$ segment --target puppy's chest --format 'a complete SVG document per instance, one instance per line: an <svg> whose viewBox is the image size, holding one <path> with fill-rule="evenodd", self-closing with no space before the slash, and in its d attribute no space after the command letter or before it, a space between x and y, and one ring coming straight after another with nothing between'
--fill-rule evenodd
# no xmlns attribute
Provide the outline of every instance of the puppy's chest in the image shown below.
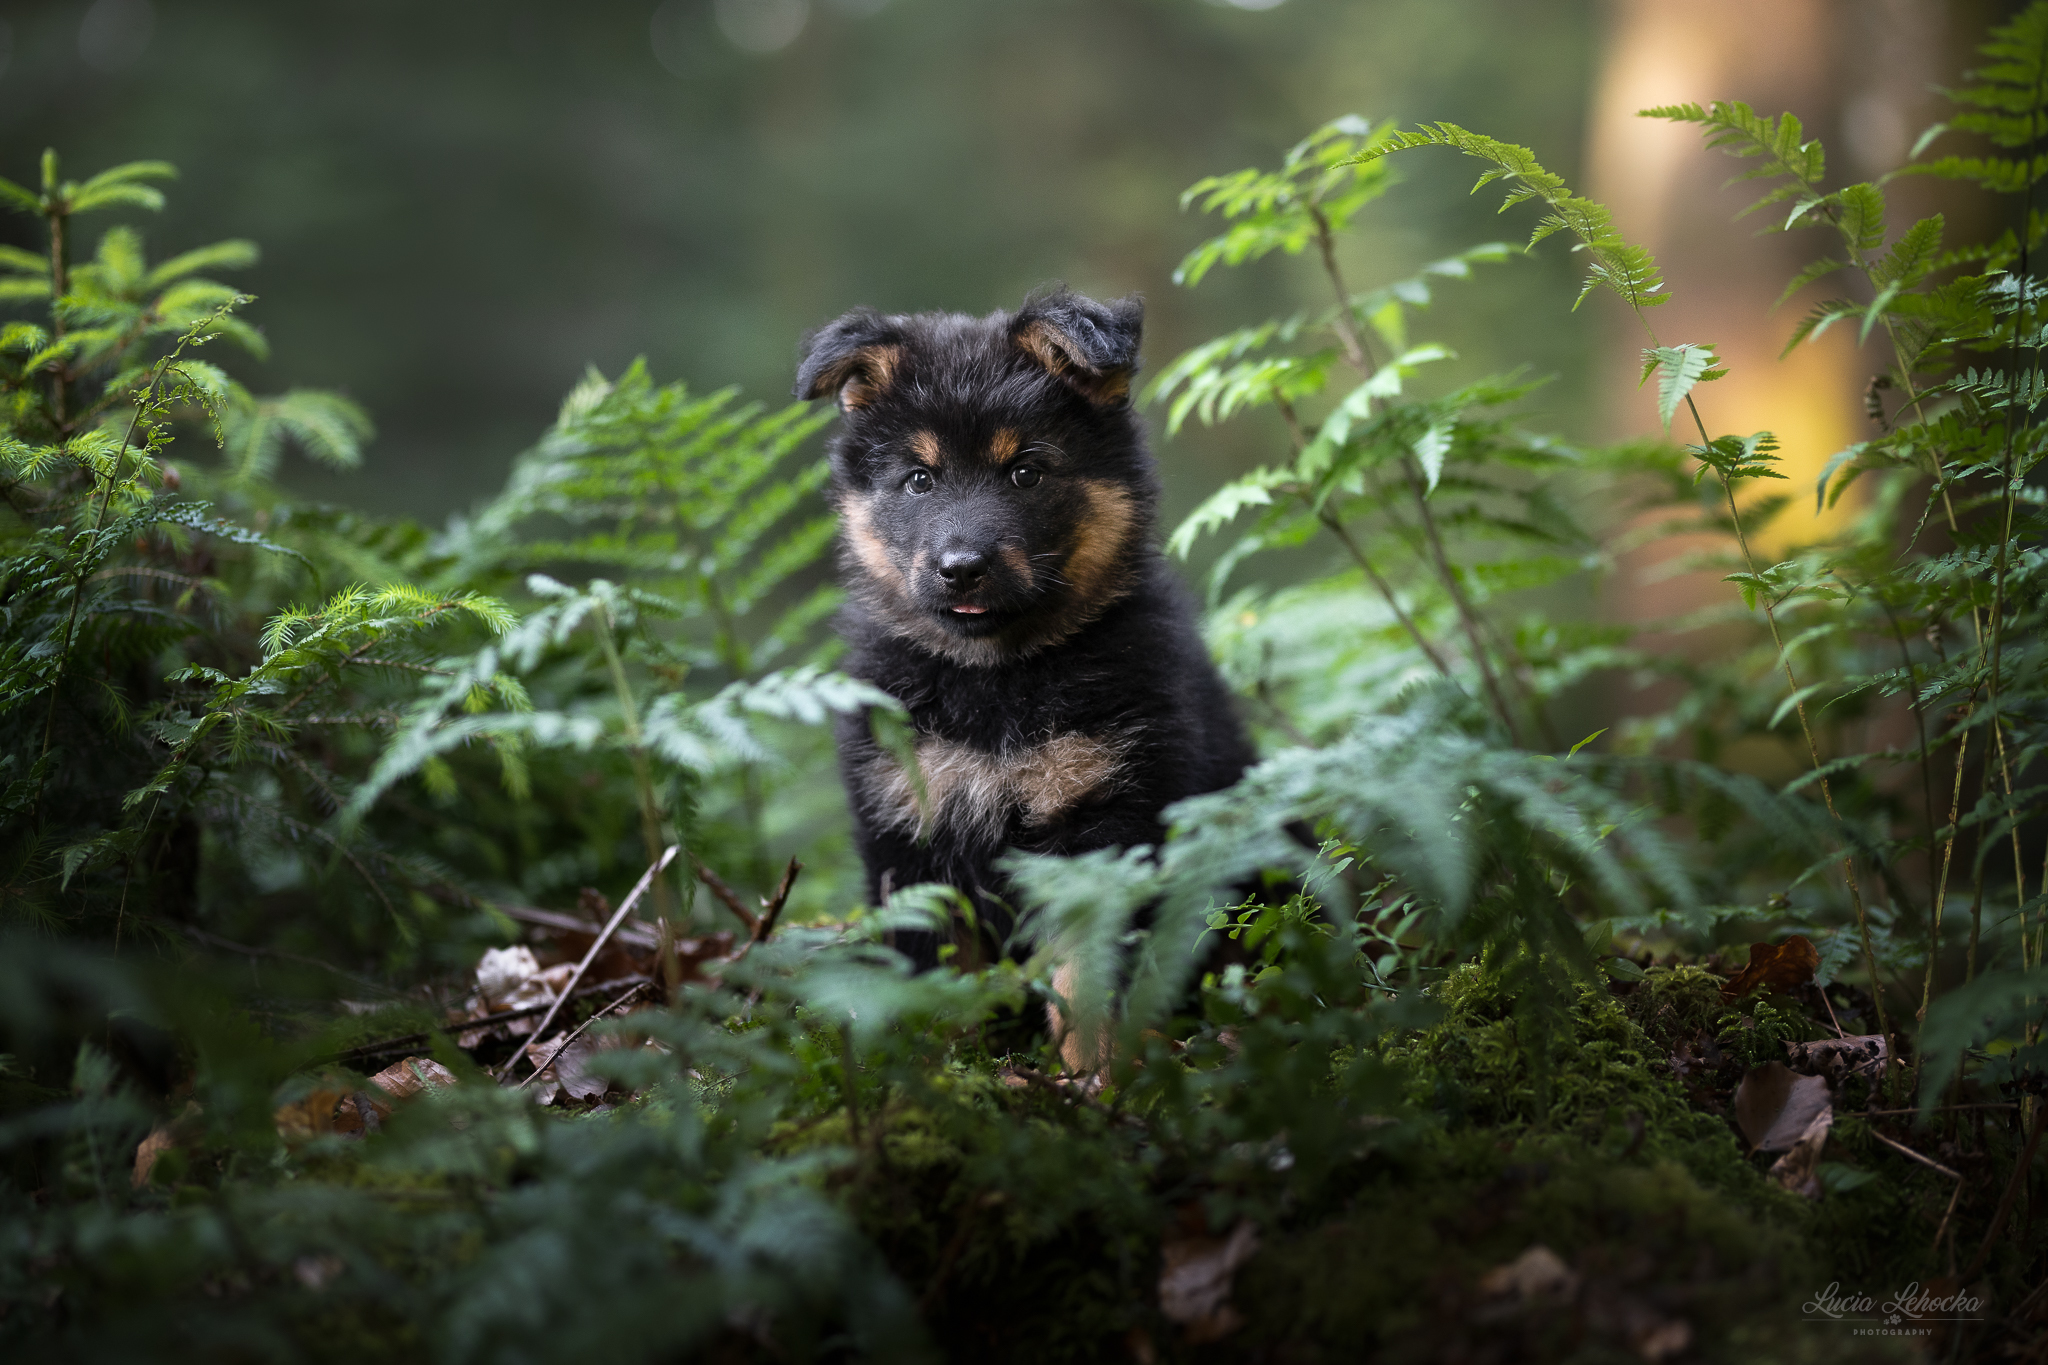
<svg viewBox="0 0 2048 1365"><path fill-rule="evenodd" d="M942 836L993 844L1052 830L1084 807L1113 796L1133 781L1139 741L1146 729L1142 712L1082 670L1062 680L1034 671L965 670L900 681L895 691L909 707L914 728L915 770L886 752L870 758L859 775L870 818L881 825L928 837Z"/></svg>

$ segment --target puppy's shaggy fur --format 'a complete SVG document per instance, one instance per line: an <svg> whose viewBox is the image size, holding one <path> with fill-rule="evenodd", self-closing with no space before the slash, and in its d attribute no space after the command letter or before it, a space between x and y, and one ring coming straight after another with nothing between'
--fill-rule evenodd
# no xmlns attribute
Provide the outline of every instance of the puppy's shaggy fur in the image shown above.
<svg viewBox="0 0 2048 1365"><path fill-rule="evenodd" d="M795 387L800 398L835 397L844 419L831 445L831 496L842 519L840 562L850 601L839 623L850 649L845 668L902 700L914 724L917 777L874 741L867 717L848 717L837 736L871 894L920 882L947 882L973 897L986 925L1010 899L992 862L1007 848L1062 853L1159 841L1165 805L1233 783L1253 757L1242 727L1197 634L1188 600L1154 544L1158 481L1128 394L1137 365L1143 305L1134 298L1104 304L1061 290L993 315L851 313L807 337ZM929 964L937 944L904 945Z"/></svg>

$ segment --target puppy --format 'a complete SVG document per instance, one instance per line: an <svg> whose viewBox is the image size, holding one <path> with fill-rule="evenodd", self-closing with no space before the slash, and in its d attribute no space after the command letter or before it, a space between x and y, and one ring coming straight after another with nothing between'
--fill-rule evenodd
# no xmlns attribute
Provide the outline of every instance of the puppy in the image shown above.
<svg viewBox="0 0 2048 1365"><path fill-rule="evenodd" d="M846 717L837 733L840 760L871 895L920 882L947 883L969 896L991 941L965 944L972 959L1008 929L1011 897L993 863L1007 848L1058 854L1160 841L1166 805L1233 784L1254 757L1243 727L1197 633L1189 600L1154 544L1159 484L1130 398L1143 318L1137 297L1102 303L1062 290L1029 299L1016 313L884 315L857 309L806 338L794 392L803 399L834 397L844 418L830 445L831 498L841 518L840 565L849 600L838 626L850 649L843 668L902 701L913 725L917 778L874 740L867 716ZM925 967L937 962L937 940L899 944Z"/></svg>

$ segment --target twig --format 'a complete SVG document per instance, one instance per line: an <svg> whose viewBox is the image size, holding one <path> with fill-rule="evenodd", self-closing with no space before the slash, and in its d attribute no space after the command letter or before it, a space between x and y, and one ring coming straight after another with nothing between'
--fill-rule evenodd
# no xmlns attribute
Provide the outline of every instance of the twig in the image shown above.
<svg viewBox="0 0 2048 1365"><path fill-rule="evenodd" d="M596 926L593 921L564 913L526 906L493 903L493 907L510 918L523 923L570 933L591 933ZM613 935L616 939L645 948L658 947L658 935L653 929L637 923L624 925Z"/></svg>
<svg viewBox="0 0 2048 1365"><path fill-rule="evenodd" d="M640 992L646 983L636 982L610 1004L597 1011L567 1035L564 1039L515 1089L523 1089L554 1063L560 1055L594 1023L617 1010Z"/></svg>
<svg viewBox="0 0 2048 1365"><path fill-rule="evenodd" d="M1958 1181L1962 1179L1960 1174L1872 1128L1869 1134L1904 1155L1942 1174Z"/></svg>
<svg viewBox="0 0 2048 1365"><path fill-rule="evenodd" d="M549 1008L549 1004L537 1004L491 1014L479 1019L464 1020L437 1026L430 1030L392 1037L308 1060L300 1068L331 1063L350 1063L429 1042L435 1035L456 1036L470 1031L491 1029L503 1024L537 1015ZM648 978L615 978L583 989L570 997L572 1001L601 993L625 980L644 985L649 983Z"/></svg>
<svg viewBox="0 0 2048 1365"><path fill-rule="evenodd" d="M748 946L766 940L773 931L786 903L796 878L803 866L798 859L792 856L772 897L764 903L764 910L752 928Z"/></svg>
<svg viewBox="0 0 2048 1365"><path fill-rule="evenodd" d="M1928 1112L1945 1112L1955 1110L1993 1109L2013 1109L2019 1106L2009 1103L1968 1103L1929 1107ZM1877 1109L1860 1111L1863 1115L1876 1116L1898 1116L1915 1115L1921 1112L1917 1107L1905 1109Z"/></svg>
<svg viewBox="0 0 2048 1365"><path fill-rule="evenodd" d="M1110 1119L1143 1129L1147 1126L1137 1116L1111 1109L1093 1098L1033 1068L1012 1064L1007 1069L1013 1074L1031 1084L1047 1090L1069 1101L1090 1108Z"/></svg>
<svg viewBox="0 0 2048 1365"><path fill-rule="evenodd" d="M2045 1129L2048 1129L2048 1106L2038 1107L2031 1134L2022 1154L2016 1163L2002 1195L1993 1221L1971 1263L1959 1279L1966 1284L1974 1280L1989 1257L1994 1243L2003 1231L2018 1192L2030 1171Z"/></svg>
<svg viewBox="0 0 2048 1365"><path fill-rule="evenodd" d="M668 866L679 850L679 845L670 845L647 870L598 935L571 977L534 1030L536 1037L544 1036L548 1026L617 929L657 877ZM503 1079L508 1079L516 1069L519 1059L526 1055L525 1048L518 1049L507 1064Z"/></svg>
<svg viewBox="0 0 2048 1365"><path fill-rule="evenodd" d="M743 922L752 939L758 926L758 916L747 908L737 893L714 872L692 855L690 860L694 871L699 880Z"/></svg>
<svg viewBox="0 0 2048 1365"><path fill-rule="evenodd" d="M1930 1249L1931 1254L1938 1253L1943 1239L1948 1230L1949 1224L1960 1197L1965 1182L1958 1180L1952 1193L1951 1199L1940 1223L1934 1240ZM1948 1264L1953 1272L1954 1265L1953 1246Z"/></svg>
<svg viewBox="0 0 2048 1365"><path fill-rule="evenodd" d="M323 970L395 999L405 999L404 994L388 986L317 959L282 950L241 944L212 934L191 925L182 925L184 932L197 941L207 945L256 957L272 958Z"/></svg>
<svg viewBox="0 0 2048 1365"><path fill-rule="evenodd" d="M785 905L796 876L801 872L803 866L797 858L792 856L773 896L763 901L763 912L750 929L748 940L729 959L728 966L743 959L754 945L766 940L773 931ZM742 1017L750 1017L752 1010L761 998L763 987L757 984L748 994L742 1010Z"/></svg>
<svg viewBox="0 0 2048 1365"><path fill-rule="evenodd" d="M1840 1025L1830 999L1827 995L1825 988L1817 988L1821 999L1830 1017L1831 1024L1840 1039L1845 1039L1849 1037ZM1886 1045L1889 1052L1889 1039Z"/></svg>
<svg viewBox="0 0 2048 1365"><path fill-rule="evenodd" d="M857 1099L855 1054L852 1033L852 1022L850 1018L841 1028L842 1038L842 1063L845 1101L849 1122L850 1135L856 1150L864 1146L862 1128Z"/></svg>

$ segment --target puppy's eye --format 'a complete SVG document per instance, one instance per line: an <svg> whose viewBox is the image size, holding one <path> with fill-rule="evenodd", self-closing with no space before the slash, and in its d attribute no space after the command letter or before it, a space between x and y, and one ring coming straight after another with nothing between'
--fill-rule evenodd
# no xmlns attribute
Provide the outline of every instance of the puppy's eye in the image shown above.
<svg viewBox="0 0 2048 1365"><path fill-rule="evenodd" d="M935 486L935 482L929 471L919 468L911 472L906 479L905 486L910 493L917 495L929 493Z"/></svg>
<svg viewBox="0 0 2048 1365"><path fill-rule="evenodd" d="M1027 465L1018 467L1011 472L1011 481L1017 487L1027 489L1039 484L1042 477L1041 471L1036 468Z"/></svg>

